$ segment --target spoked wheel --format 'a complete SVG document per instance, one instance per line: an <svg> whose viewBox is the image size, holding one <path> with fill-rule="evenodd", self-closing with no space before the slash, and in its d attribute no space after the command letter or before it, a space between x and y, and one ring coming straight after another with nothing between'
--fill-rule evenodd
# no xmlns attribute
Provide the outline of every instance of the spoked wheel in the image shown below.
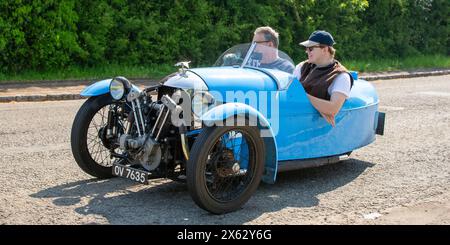
<svg viewBox="0 0 450 245"><path fill-rule="evenodd" d="M109 95L104 95L90 98L82 105L75 118L72 127L71 140L72 152L77 163L83 171L95 177L102 178L109 178L113 177L112 172L112 163L116 158L111 154L121 154L117 142L117 138L107 138L107 131L108 111L114 109L119 111L124 109L119 106L119 104L114 103ZM126 126L125 120L119 120L119 126L117 130L117 134L123 134Z"/></svg>
<svg viewBox="0 0 450 245"><path fill-rule="evenodd" d="M192 148L186 171L188 188L191 195L196 204L202 208L214 214L221 214L237 210L248 201L257 188L261 179L264 167L264 142L260 136L258 127L213 127L211 128L205 128L197 138Z"/></svg>

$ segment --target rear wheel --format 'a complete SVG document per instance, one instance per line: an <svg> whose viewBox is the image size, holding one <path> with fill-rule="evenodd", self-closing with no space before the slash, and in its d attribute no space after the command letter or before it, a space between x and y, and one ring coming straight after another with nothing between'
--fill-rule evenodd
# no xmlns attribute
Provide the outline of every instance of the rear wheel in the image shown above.
<svg viewBox="0 0 450 245"><path fill-rule="evenodd" d="M193 199L198 206L214 214L221 214L237 210L248 201L257 188L260 182L264 167L264 143L257 127L212 127L210 128L205 128L197 138L192 148L186 171L188 188Z"/></svg>
<svg viewBox="0 0 450 245"><path fill-rule="evenodd" d="M71 133L71 146L73 155L77 163L82 170L91 175L98 178L109 178L113 177L112 172L112 162L116 159L110 156L112 152L119 153L118 146L115 139L107 139L106 134L106 129L108 118L108 112L116 107L119 108L119 104L115 104L109 94L89 98L82 106L78 112L74 120ZM123 134L125 123L121 122L118 131Z"/></svg>

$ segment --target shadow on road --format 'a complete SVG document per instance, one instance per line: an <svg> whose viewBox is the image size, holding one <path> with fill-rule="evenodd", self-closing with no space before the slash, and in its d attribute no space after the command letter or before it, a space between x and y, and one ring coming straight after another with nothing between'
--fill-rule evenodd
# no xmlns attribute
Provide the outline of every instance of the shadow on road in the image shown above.
<svg viewBox="0 0 450 245"><path fill-rule="evenodd" d="M49 188L30 195L35 198L53 198L53 205L73 207L76 213L87 215L98 215L104 217L111 224L242 224L256 219L266 213L279 211L288 207L297 208L315 207L319 202L318 195L332 191L349 183L359 176L368 168L374 165L368 162L352 159L332 165L279 174L277 181L274 185L262 184L250 200L242 209L235 212L223 215L213 215L197 207L190 197L185 184L167 180L155 180L151 186L133 191L129 189L137 184L133 182L122 179L99 180L93 179L74 182Z"/></svg>

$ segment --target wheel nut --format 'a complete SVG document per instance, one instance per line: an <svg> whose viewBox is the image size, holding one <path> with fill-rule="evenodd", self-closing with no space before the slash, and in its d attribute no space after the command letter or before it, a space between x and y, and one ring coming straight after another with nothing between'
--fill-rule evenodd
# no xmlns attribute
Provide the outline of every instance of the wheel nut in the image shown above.
<svg viewBox="0 0 450 245"><path fill-rule="evenodd" d="M240 167L239 163L235 162L237 163L234 163L232 167L232 171L235 173L238 173L240 169Z"/></svg>

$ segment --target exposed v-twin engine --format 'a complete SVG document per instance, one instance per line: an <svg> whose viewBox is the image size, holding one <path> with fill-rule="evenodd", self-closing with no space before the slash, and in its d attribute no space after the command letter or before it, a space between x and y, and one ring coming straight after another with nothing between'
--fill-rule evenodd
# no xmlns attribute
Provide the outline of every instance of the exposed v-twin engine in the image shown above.
<svg viewBox="0 0 450 245"><path fill-rule="evenodd" d="M137 138L132 138L129 134L125 134L120 137L120 149L124 151L128 151L131 155L134 160L134 164L138 164L142 165L145 169L150 171L156 169L160 164L162 155L161 150L160 144L155 141L151 136L146 134L142 136L138 136Z"/></svg>

